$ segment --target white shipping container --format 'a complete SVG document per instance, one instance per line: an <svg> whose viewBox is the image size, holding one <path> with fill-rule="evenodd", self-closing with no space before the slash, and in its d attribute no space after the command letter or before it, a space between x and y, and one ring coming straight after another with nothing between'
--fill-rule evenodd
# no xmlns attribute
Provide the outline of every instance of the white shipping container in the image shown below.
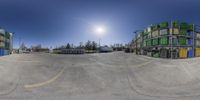
<svg viewBox="0 0 200 100"><path fill-rule="evenodd" d="M168 29L164 29L160 30L160 35L167 35L168 33Z"/></svg>
<svg viewBox="0 0 200 100"><path fill-rule="evenodd" d="M152 33L152 37L156 37L159 36L159 31L157 30L158 31L153 31Z"/></svg>
<svg viewBox="0 0 200 100"><path fill-rule="evenodd" d="M200 46L200 40L196 40L196 46Z"/></svg>
<svg viewBox="0 0 200 100"><path fill-rule="evenodd" d="M152 31L150 26L149 28L148 26L147 31L147 32L151 32Z"/></svg>
<svg viewBox="0 0 200 100"><path fill-rule="evenodd" d="M5 30L4 29L0 29L0 34L5 34Z"/></svg>
<svg viewBox="0 0 200 100"><path fill-rule="evenodd" d="M170 32L170 34L179 34L179 29L178 28L174 28L172 29L171 27Z"/></svg>
<svg viewBox="0 0 200 100"><path fill-rule="evenodd" d="M0 42L0 48L2 48L6 45L5 44L4 42Z"/></svg>
<svg viewBox="0 0 200 100"><path fill-rule="evenodd" d="M197 33L196 36L196 38L200 39L200 33Z"/></svg>

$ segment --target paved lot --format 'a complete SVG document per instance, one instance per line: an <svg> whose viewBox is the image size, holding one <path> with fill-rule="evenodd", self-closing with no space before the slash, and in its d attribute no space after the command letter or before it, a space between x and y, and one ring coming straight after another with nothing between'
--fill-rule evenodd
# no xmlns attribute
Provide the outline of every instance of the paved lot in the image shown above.
<svg viewBox="0 0 200 100"><path fill-rule="evenodd" d="M24 54L16 55L16 54L4 57L0 57L0 99L5 100L200 100L200 58L187 59L175 60L159 59L142 56L131 54L126 54L122 52L114 52L116 53L99 54L77 55L67 55L45 54Z"/></svg>

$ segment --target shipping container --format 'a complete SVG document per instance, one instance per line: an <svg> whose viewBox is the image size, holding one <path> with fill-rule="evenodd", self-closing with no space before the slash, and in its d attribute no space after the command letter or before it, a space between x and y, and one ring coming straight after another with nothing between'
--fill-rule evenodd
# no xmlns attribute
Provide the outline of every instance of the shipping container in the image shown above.
<svg viewBox="0 0 200 100"><path fill-rule="evenodd" d="M145 48L147 45L147 44L146 40L144 40L143 45Z"/></svg>
<svg viewBox="0 0 200 100"><path fill-rule="evenodd" d="M197 33L196 36L197 39L200 39L200 33Z"/></svg>
<svg viewBox="0 0 200 100"><path fill-rule="evenodd" d="M193 48L189 48L188 53L188 58L190 58L194 57L194 49Z"/></svg>
<svg viewBox="0 0 200 100"><path fill-rule="evenodd" d="M153 52L152 57L159 58L160 57L160 53L158 52Z"/></svg>
<svg viewBox="0 0 200 100"><path fill-rule="evenodd" d="M168 22L163 22L159 24L160 28L160 29L164 29L168 28Z"/></svg>
<svg viewBox="0 0 200 100"><path fill-rule="evenodd" d="M187 45L187 39L184 37L179 37L179 45Z"/></svg>
<svg viewBox="0 0 200 100"><path fill-rule="evenodd" d="M152 39L152 45L155 45L153 46L158 45L159 45L159 38L154 38L156 39Z"/></svg>
<svg viewBox="0 0 200 100"><path fill-rule="evenodd" d="M178 35L179 33L179 29L177 28L171 28L170 30L170 34L173 34Z"/></svg>
<svg viewBox="0 0 200 100"><path fill-rule="evenodd" d="M150 32L147 37L150 38L151 38L151 32Z"/></svg>
<svg viewBox="0 0 200 100"><path fill-rule="evenodd" d="M147 32L151 32L152 31L152 27L150 25L147 29Z"/></svg>
<svg viewBox="0 0 200 100"><path fill-rule="evenodd" d="M149 34L149 32L144 32L143 36L145 36Z"/></svg>
<svg viewBox="0 0 200 100"><path fill-rule="evenodd" d="M9 49L9 47L10 47L8 42L5 42L5 46L4 47L5 49Z"/></svg>
<svg viewBox="0 0 200 100"><path fill-rule="evenodd" d="M179 22L177 21L173 21L172 23L172 27L175 28L179 28Z"/></svg>
<svg viewBox="0 0 200 100"><path fill-rule="evenodd" d="M0 42L0 48L4 48L5 47L5 43L4 42Z"/></svg>
<svg viewBox="0 0 200 100"><path fill-rule="evenodd" d="M168 35L169 32L168 29L164 29L160 30L160 35Z"/></svg>
<svg viewBox="0 0 200 100"><path fill-rule="evenodd" d="M4 55L9 55L9 51L8 53L9 50L4 50Z"/></svg>
<svg viewBox="0 0 200 100"><path fill-rule="evenodd" d="M146 36L143 36L143 39L148 39L148 38L147 34Z"/></svg>
<svg viewBox="0 0 200 100"><path fill-rule="evenodd" d="M175 46L178 45L179 45L178 38L176 37L171 37L169 41L169 44L174 46L175 44Z"/></svg>
<svg viewBox="0 0 200 100"><path fill-rule="evenodd" d="M152 32L152 37L158 37L159 35L159 31L157 30Z"/></svg>
<svg viewBox="0 0 200 100"><path fill-rule="evenodd" d="M152 43L151 39L150 39L146 41L147 43L146 42L147 46L151 46L151 41Z"/></svg>
<svg viewBox="0 0 200 100"><path fill-rule="evenodd" d="M3 36L7 39L11 38L10 37L10 33L9 32L5 32L5 36Z"/></svg>
<svg viewBox="0 0 200 100"><path fill-rule="evenodd" d="M0 29L0 33L1 35L5 35L5 30L4 29Z"/></svg>
<svg viewBox="0 0 200 100"><path fill-rule="evenodd" d="M4 40L4 36L0 35L0 42L3 42Z"/></svg>
<svg viewBox="0 0 200 100"><path fill-rule="evenodd" d="M194 43L194 40L192 39L188 39L188 43L186 44L191 45L195 44Z"/></svg>
<svg viewBox="0 0 200 100"><path fill-rule="evenodd" d="M195 51L195 55L196 57L200 57L200 48L196 48Z"/></svg>
<svg viewBox="0 0 200 100"><path fill-rule="evenodd" d="M188 30L188 24L186 22L182 22L181 24L180 22L180 29L183 29Z"/></svg>
<svg viewBox="0 0 200 100"><path fill-rule="evenodd" d="M187 58L188 53L187 55L188 52L188 49L186 48L180 48L179 53L179 57L182 58Z"/></svg>
<svg viewBox="0 0 200 100"><path fill-rule="evenodd" d="M159 29L159 25L153 25L152 28L151 32L152 31L160 30Z"/></svg>
<svg viewBox="0 0 200 100"><path fill-rule="evenodd" d="M195 31L196 29L196 25L193 24L189 24L188 26L188 30L191 31Z"/></svg>
<svg viewBox="0 0 200 100"><path fill-rule="evenodd" d="M151 57L152 56L152 52L147 52L147 56Z"/></svg>
<svg viewBox="0 0 200 100"><path fill-rule="evenodd" d="M169 50L167 49L161 49L160 52L160 57L163 58L169 58Z"/></svg>
<svg viewBox="0 0 200 100"><path fill-rule="evenodd" d="M168 58L177 59L179 58L179 51L175 49L172 50L172 52L171 50L169 55L170 57Z"/></svg>
<svg viewBox="0 0 200 100"><path fill-rule="evenodd" d="M169 36L165 36L161 37L159 42L161 42L158 44L163 45L168 45L169 40L168 37Z"/></svg>
<svg viewBox="0 0 200 100"><path fill-rule="evenodd" d="M196 40L196 46L200 46L200 40Z"/></svg>
<svg viewBox="0 0 200 100"><path fill-rule="evenodd" d="M187 32L187 36L193 37L194 36L195 38L195 32Z"/></svg>
<svg viewBox="0 0 200 100"><path fill-rule="evenodd" d="M185 29L181 29L180 31L180 35L187 35L187 30Z"/></svg>
<svg viewBox="0 0 200 100"><path fill-rule="evenodd" d="M2 48L0 48L0 56L4 56L4 49Z"/></svg>

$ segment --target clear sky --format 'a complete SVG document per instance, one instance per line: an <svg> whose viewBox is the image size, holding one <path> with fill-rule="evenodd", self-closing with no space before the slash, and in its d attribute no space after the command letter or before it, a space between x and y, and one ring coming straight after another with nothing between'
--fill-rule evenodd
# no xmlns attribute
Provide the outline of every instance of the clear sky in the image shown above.
<svg viewBox="0 0 200 100"><path fill-rule="evenodd" d="M105 26L107 34L102 37L101 36L102 44L123 43L128 43L133 37L133 31L135 30L142 29L150 24L157 23L163 21L179 20L194 23L200 25L200 0L0 0L0 26L6 29L11 32L15 32L14 39L14 47L18 47L19 43L19 40L29 46L32 45L42 44L43 46L48 47L53 46L53 47L68 43L68 42L76 44L79 44L79 42L86 42L87 40L91 40L98 41L99 37L94 34L94 26Z"/></svg>

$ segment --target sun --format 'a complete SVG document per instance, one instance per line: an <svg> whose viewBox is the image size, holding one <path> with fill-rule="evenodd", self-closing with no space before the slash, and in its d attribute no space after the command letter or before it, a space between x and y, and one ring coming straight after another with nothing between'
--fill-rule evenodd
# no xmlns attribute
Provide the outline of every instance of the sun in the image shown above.
<svg viewBox="0 0 200 100"><path fill-rule="evenodd" d="M95 28L95 32L97 35L101 35L105 34L106 30L105 27L100 26Z"/></svg>

